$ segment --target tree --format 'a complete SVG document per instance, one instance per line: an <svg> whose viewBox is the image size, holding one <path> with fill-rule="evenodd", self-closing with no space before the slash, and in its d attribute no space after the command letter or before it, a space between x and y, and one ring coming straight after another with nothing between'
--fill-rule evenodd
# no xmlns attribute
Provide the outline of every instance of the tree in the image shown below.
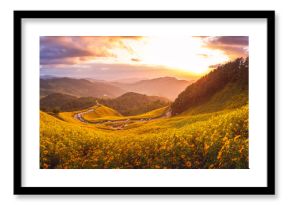
<svg viewBox="0 0 290 205"><path fill-rule="evenodd" d="M55 107L57 108L53 108L52 112L56 115L58 115L60 111L59 108Z"/></svg>
<svg viewBox="0 0 290 205"><path fill-rule="evenodd" d="M189 86L182 92L179 95L172 105L171 110L172 108L172 114L175 115L179 114L184 111L192 107L198 106L207 101L217 92L224 88L228 83L234 83L239 85L243 89L248 89L248 58L244 59L242 58L238 58L233 61L220 66L206 75L201 78L197 81Z"/></svg>

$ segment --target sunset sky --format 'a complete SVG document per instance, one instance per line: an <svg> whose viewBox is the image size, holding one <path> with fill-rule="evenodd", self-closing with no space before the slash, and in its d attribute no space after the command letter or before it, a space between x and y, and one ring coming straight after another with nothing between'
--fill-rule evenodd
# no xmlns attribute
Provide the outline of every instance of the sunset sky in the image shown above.
<svg viewBox="0 0 290 205"><path fill-rule="evenodd" d="M115 80L131 78L142 79L147 79L166 76L170 76L182 79L192 79L196 76L202 75L213 69L217 65L234 59L238 57L244 57L248 56L248 36L213 36L209 37L205 36L201 37L183 36L113 36L95 36L89 37L85 36L77 37L57 36L55 37L40 37L40 76L49 75L62 77L89 78L94 78L100 80Z"/></svg>

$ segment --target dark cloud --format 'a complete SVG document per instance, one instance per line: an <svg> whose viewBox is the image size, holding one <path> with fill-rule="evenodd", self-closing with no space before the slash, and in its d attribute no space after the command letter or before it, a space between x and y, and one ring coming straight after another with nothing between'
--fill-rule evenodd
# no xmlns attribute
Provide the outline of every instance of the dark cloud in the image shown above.
<svg viewBox="0 0 290 205"><path fill-rule="evenodd" d="M74 37L69 38L63 37L41 37L40 40L40 65L47 64L69 63L70 63L69 60L73 60L73 57L93 56L96 55L92 52L88 50L83 49L79 46L74 43Z"/></svg>
<svg viewBox="0 0 290 205"><path fill-rule="evenodd" d="M249 41L248 40L248 36L223 36L214 38L213 39L211 42L216 44L229 45L247 46L248 46Z"/></svg>
<svg viewBox="0 0 290 205"><path fill-rule="evenodd" d="M40 56L41 60L44 59L55 59L71 57L91 56L94 55L93 53L86 50L83 50L81 49L68 46L58 45L49 45L51 46L43 47L40 52Z"/></svg>
<svg viewBox="0 0 290 205"><path fill-rule="evenodd" d="M231 58L244 57L248 56L248 52L249 40L248 36L219 36L217 37L204 37L202 38L204 43L205 43L205 47L212 49L216 49L222 51Z"/></svg>
<svg viewBox="0 0 290 205"><path fill-rule="evenodd" d="M135 36L74 36L70 37L62 36L50 36L46 37L40 37L40 65L53 64L73 64L77 62L81 62L90 59L88 58L107 57L115 57L113 53L110 52L110 49L115 48L121 48L127 50L128 52L132 52L132 49L124 44L122 40L138 40L143 37Z"/></svg>
<svg viewBox="0 0 290 205"><path fill-rule="evenodd" d="M61 64L65 64L69 65L78 63L79 61L80 63L80 57L66 57L58 58L60 57L53 58L49 58L50 57L46 58L41 58L41 65L50 65Z"/></svg>
<svg viewBox="0 0 290 205"><path fill-rule="evenodd" d="M141 60L137 58L131 58L131 61L136 62L140 62Z"/></svg>

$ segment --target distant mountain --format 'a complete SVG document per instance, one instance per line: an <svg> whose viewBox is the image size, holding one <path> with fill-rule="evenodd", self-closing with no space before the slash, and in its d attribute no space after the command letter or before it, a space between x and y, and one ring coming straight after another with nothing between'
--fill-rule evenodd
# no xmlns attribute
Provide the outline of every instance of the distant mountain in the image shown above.
<svg viewBox="0 0 290 205"><path fill-rule="evenodd" d="M76 96L77 97L111 97L109 98L117 97L125 93L126 93L126 91L116 86L106 82L96 81L91 81L84 79L62 78L54 78L50 79L41 79L40 82L40 94L41 96L45 96L54 93L59 93Z"/></svg>
<svg viewBox="0 0 290 205"><path fill-rule="evenodd" d="M126 84L135 83L139 81L146 80L148 80L148 78L139 78L135 77L137 78L121 78L123 79L114 80L115 83L125 83Z"/></svg>
<svg viewBox="0 0 290 205"><path fill-rule="evenodd" d="M154 79L146 80L142 80L135 83L125 84L127 83L115 83L113 84L123 89L128 91L154 96L159 96L167 98L171 100L174 100L178 95L181 92L189 85L193 82L192 81L180 80L177 79L173 77L163 77Z"/></svg>
<svg viewBox="0 0 290 205"><path fill-rule="evenodd" d="M246 60L239 58L234 61L218 66L218 68L212 71L191 85L187 87L184 91L179 94L177 98L173 103L171 107L173 115L184 113L190 113L192 114L206 112L211 112L229 108L235 108L243 105L248 103L248 57Z"/></svg>
<svg viewBox="0 0 290 205"><path fill-rule="evenodd" d="M84 109L92 106L96 104L96 98L88 97L83 97L79 98L69 95L58 93L54 93L42 98L40 101L40 108L42 111L51 112L53 112L74 111Z"/></svg>
<svg viewBox="0 0 290 205"><path fill-rule="evenodd" d="M49 79L58 78L56 76L52 75L42 75L41 74L40 79Z"/></svg>
<svg viewBox="0 0 290 205"><path fill-rule="evenodd" d="M99 103L107 106L112 108L116 110L123 115L127 116L140 114L143 113L159 108L166 106L170 104L169 100L165 98L156 96L149 96L132 92L128 92L123 95L118 97L114 99L98 99Z"/></svg>

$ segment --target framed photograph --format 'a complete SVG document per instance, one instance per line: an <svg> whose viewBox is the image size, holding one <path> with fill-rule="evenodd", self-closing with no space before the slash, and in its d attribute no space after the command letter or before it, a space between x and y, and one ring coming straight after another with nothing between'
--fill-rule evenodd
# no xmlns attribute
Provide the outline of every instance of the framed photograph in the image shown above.
<svg viewBox="0 0 290 205"><path fill-rule="evenodd" d="M177 194L275 194L275 165L274 161L275 135L275 55L275 11L14 11L14 194Z"/></svg>

